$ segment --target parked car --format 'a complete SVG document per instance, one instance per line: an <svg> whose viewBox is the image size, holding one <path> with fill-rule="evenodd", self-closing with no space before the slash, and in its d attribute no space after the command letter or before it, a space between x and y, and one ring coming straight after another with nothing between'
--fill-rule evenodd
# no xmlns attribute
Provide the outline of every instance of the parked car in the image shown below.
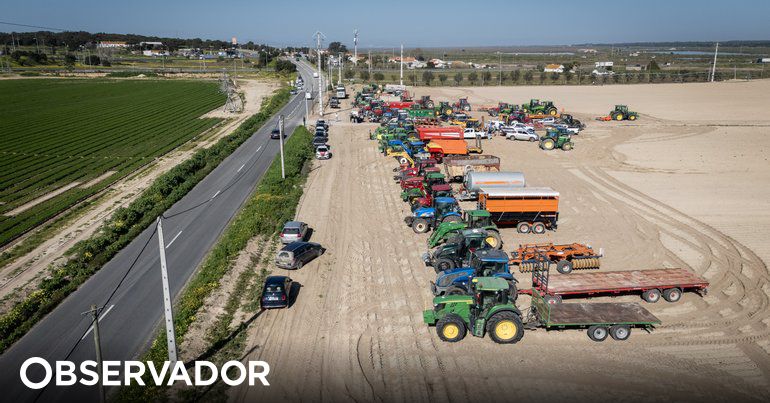
<svg viewBox="0 0 770 403"><path fill-rule="evenodd" d="M472 128L465 128L463 134L463 138L466 139L473 139L475 140L477 136L481 137L483 139L487 139L491 138L491 134L487 132L481 130L477 130Z"/></svg>
<svg viewBox="0 0 770 403"><path fill-rule="evenodd" d="M293 242L299 241L303 241L307 235L308 227L306 223L299 221L288 221L284 226L279 236L280 239L283 244L287 244Z"/></svg>
<svg viewBox="0 0 770 403"><path fill-rule="evenodd" d="M321 145L317 147L316 148L316 159L329 159L333 156L330 150L328 145Z"/></svg>
<svg viewBox="0 0 770 403"><path fill-rule="evenodd" d="M321 146L325 146L328 144L326 144L328 139L326 137L316 136L314 138L312 143L315 148L317 148Z"/></svg>
<svg viewBox="0 0 770 403"><path fill-rule="evenodd" d="M502 132L505 134L506 139L511 140L538 141L539 137L532 128L527 129L520 127L506 129Z"/></svg>
<svg viewBox="0 0 770 403"><path fill-rule="evenodd" d="M299 94L298 93L298 92L297 88L293 88L290 90L290 94L293 95Z"/></svg>
<svg viewBox="0 0 770 403"><path fill-rule="evenodd" d="M340 108L340 104L338 98L334 97L333 96L330 100L329 104L330 108Z"/></svg>
<svg viewBox="0 0 770 403"><path fill-rule="evenodd" d="M560 130L561 131L567 131L574 135L579 134L580 130L581 131L580 127L574 126L570 127L570 126L564 123L557 123L549 125Z"/></svg>
<svg viewBox="0 0 770 403"><path fill-rule="evenodd" d="M279 139L281 136L280 130L277 128L276 128L271 131L270 139ZM283 133L283 138L285 138L287 137L286 133Z"/></svg>
<svg viewBox="0 0 770 403"><path fill-rule="evenodd" d="M281 268L288 269L300 269L305 264L322 255L325 251L323 247L318 243L297 241L287 244L279 251L277 253L275 260L276 265Z"/></svg>
<svg viewBox="0 0 770 403"><path fill-rule="evenodd" d="M265 281L261 298L261 307L266 309L273 308L285 308L289 306L290 297L293 285L293 280L287 276L268 276Z"/></svg>
<svg viewBox="0 0 770 403"><path fill-rule="evenodd" d="M315 127L317 128L322 127L323 129L328 131L328 124L324 119L320 119L316 121Z"/></svg>
<svg viewBox="0 0 770 403"><path fill-rule="evenodd" d="M328 136L328 131L323 129L324 128L316 128L315 132L315 136L329 137Z"/></svg>
<svg viewBox="0 0 770 403"><path fill-rule="evenodd" d="M556 120L554 117L547 117L545 118L537 120L544 125L548 125L553 124L557 121Z"/></svg>

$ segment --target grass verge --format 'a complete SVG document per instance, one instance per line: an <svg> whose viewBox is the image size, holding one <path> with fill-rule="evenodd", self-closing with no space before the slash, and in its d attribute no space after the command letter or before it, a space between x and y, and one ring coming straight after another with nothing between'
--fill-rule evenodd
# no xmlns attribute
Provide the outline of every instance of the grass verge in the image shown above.
<svg viewBox="0 0 770 403"><path fill-rule="evenodd" d="M281 178L280 159L276 158L266 172L254 193L226 229L175 303L175 329L178 346L182 343L186 334L208 295L219 286L219 282L230 270L236 257L243 250L250 239L258 235L274 235L281 225L294 217L296 209L303 191L303 185L307 177L305 165L313 156L312 135L301 125L287 141L284 148L286 179ZM139 386L135 384L121 388L116 397L118 401L155 401L162 400L167 387ZM167 359L167 350L165 332L159 332L150 349L140 360L145 361L162 362ZM215 333L225 334L228 330L214 329Z"/></svg>
<svg viewBox="0 0 770 403"><path fill-rule="evenodd" d="M118 209L90 239L80 242L66 253L71 257L67 263L53 272L41 282L39 289L31 293L0 318L0 353L4 351L25 334L42 318L89 278L146 228L154 222L157 217L179 200L245 141L290 99L289 88L282 88L264 102L260 111L245 121L231 134L221 139L211 147L197 151L193 156L159 177L134 201L127 207Z"/></svg>

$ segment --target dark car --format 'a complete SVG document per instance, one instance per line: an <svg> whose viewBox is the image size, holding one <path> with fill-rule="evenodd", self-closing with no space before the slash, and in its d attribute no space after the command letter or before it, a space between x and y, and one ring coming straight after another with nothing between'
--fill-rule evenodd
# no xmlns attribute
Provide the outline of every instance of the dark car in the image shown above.
<svg viewBox="0 0 770 403"><path fill-rule="evenodd" d="M274 128L271 132L270 138L273 139L279 139L281 135L280 131L277 127L275 130ZM283 133L283 138L285 138L287 137L286 133Z"/></svg>
<svg viewBox="0 0 770 403"><path fill-rule="evenodd" d="M268 276L265 281L261 299L261 304L262 308L284 308L289 306L290 295L292 290L293 280L287 276Z"/></svg>
<svg viewBox="0 0 770 403"><path fill-rule="evenodd" d="M320 244L312 242L293 242L285 246L276 254L275 262L278 267L286 269L300 269L303 265L320 256L324 253L324 249Z"/></svg>
<svg viewBox="0 0 770 403"><path fill-rule="evenodd" d="M320 119L316 121L315 127L318 128L322 127L324 130L328 130L328 125L326 121L322 119Z"/></svg>
<svg viewBox="0 0 770 403"><path fill-rule="evenodd" d="M328 139L324 137L314 137L313 142L312 141L313 146L317 148L317 147L321 146L326 145Z"/></svg>
<svg viewBox="0 0 770 403"><path fill-rule="evenodd" d="M329 133L328 130L321 128L323 127L318 127L317 129L316 127L315 134L317 136L322 136L327 137Z"/></svg>

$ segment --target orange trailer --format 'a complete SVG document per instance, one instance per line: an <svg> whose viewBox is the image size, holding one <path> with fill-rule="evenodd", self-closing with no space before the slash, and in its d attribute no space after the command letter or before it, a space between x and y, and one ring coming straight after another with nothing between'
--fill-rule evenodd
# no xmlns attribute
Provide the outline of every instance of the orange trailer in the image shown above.
<svg viewBox="0 0 770 403"><path fill-rule="evenodd" d="M548 229L557 229L559 193L550 188L544 187L480 187L478 194L478 209L484 209L490 211L493 222L500 224L516 226L518 233L528 233L543 234Z"/></svg>
<svg viewBox="0 0 770 403"><path fill-rule="evenodd" d="M426 145L429 150L437 149L441 149L442 155L467 155L469 152L468 145L466 141L461 139L441 139L437 138L432 140Z"/></svg>

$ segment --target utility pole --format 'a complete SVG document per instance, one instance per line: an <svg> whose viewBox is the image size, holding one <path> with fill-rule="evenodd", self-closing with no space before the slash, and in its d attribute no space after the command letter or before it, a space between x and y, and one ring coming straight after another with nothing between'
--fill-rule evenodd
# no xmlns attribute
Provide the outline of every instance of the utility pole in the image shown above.
<svg viewBox="0 0 770 403"><path fill-rule="evenodd" d="M501 86L502 82L502 72L501 61L501 57L502 53L498 51L499 61L499 86Z"/></svg>
<svg viewBox="0 0 770 403"><path fill-rule="evenodd" d="M357 67L357 53L358 35L358 31L356 28L354 31L354 56L353 62Z"/></svg>
<svg viewBox="0 0 770 403"><path fill-rule="evenodd" d="M317 41L317 48L316 46L317 54L317 63L318 87L319 109L319 114L322 118L324 116L323 103L323 95L322 91L323 81L323 76L321 68L321 45L322 37L326 37L323 33L318 30L315 34Z"/></svg>
<svg viewBox="0 0 770 403"><path fill-rule="evenodd" d="M401 44L400 51L400 85L404 86L403 85L403 44Z"/></svg>
<svg viewBox="0 0 770 403"><path fill-rule="evenodd" d="M165 246L162 228L162 217L158 217L157 222L157 227L159 247L159 252L161 267L161 275L163 292L166 332L168 355L168 359L173 367L177 361L177 348L175 338L175 334L173 314L171 298L168 277L165 252Z"/></svg>
<svg viewBox="0 0 770 403"><path fill-rule="evenodd" d="M281 167L281 171L282 179L285 179L284 153L283 141L284 131L284 115L280 115L278 124L279 126L279 143L280 153Z"/></svg>
<svg viewBox="0 0 770 403"><path fill-rule="evenodd" d="M91 304L90 310L82 313L84 315L88 314L92 315L93 327L94 342L95 346L95 351L97 366L97 373L102 374L102 360L100 343L99 322L99 310L95 304ZM100 382L99 385L100 399L100 403L105 403L105 393L104 384Z"/></svg>
<svg viewBox="0 0 770 403"><path fill-rule="evenodd" d="M718 49L719 44L717 41L715 49L714 59L712 67L711 77L710 81L714 83L715 77L716 65L717 61Z"/></svg>
<svg viewBox="0 0 770 403"><path fill-rule="evenodd" d="M367 59L368 65L368 70L370 78L371 78L372 62L371 53L371 49L369 49L368 54L368 61Z"/></svg>
<svg viewBox="0 0 770 403"><path fill-rule="evenodd" d="M309 96L310 92L305 92L305 119L303 119L303 121L305 124L305 128L307 128L307 120L309 117L308 94Z"/></svg>
<svg viewBox="0 0 770 403"><path fill-rule="evenodd" d="M343 59L343 53L340 53L339 56L339 64L338 85L341 85L342 83L342 79Z"/></svg>

